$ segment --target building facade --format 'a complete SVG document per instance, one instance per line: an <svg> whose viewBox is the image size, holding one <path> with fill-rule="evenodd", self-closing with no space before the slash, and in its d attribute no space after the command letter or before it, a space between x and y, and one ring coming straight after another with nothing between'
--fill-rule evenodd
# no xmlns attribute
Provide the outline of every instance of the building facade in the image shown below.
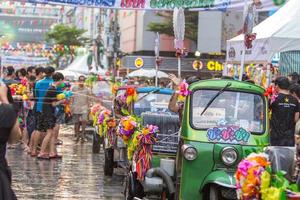
<svg viewBox="0 0 300 200"><path fill-rule="evenodd" d="M155 67L155 40L158 34L148 30L149 23L154 22L163 22L164 18L158 16L155 11L144 11L138 10L128 11L130 10L119 11L119 23L121 35L120 40L120 49L123 53L130 54L122 58L122 67L128 71L135 70L134 60L137 58L142 58L145 62L143 68L154 69ZM162 61L161 65L159 69L166 72L171 73L177 73L177 58L175 57L174 38L170 36L162 34L160 37L160 56L162 57ZM195 72L191 64L193 59L189 58L182 58L182 74L190 74ZM196 43L187 39L184 41L184 45L188 52L195 52L197 48L196 47Z"/></svg>
<svg viewBox="0 0 300 200"><path fill-rule="evenodd" d="M243 26L243 13L234 11L223 12L219 11L208 11L210 12L200 11L198 17L198 36L197 49L201 52L205 53L220 52L226 52L226 41L240 34ZM259 12L257 18L257 23L259 23L265 19L269 16L269 12Z"/></svg>
<svg viewBox="0 0 300 200"><path fill-rule="evenodd" d="M154 32L148 31L148 27L149 23L154 22L162 22L164 18L157 16L156 11L148 11L150 10L145 11L139 10L140 11L134 10L136 11L120 11L119 16L119 21L121 36L121 50L126 53L140 52L147 51L154 51L156 35ZM166 35L160 35L160 51L165 52L175 52L174 45L174 38ZM196 43L189 40L185 40L185 48L190 52L194 52L196 49Z"/></svg>

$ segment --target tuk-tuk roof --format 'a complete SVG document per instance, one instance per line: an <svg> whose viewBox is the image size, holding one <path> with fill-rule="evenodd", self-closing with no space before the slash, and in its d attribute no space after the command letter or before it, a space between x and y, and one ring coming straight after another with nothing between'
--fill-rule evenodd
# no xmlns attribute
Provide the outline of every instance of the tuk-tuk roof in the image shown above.
<svg viewBox="0 0 300 200"><path fill-rule="evenodd" d="M126 86L122 86L117 89L120 90L125 90L129 88L132 88L136 89L138 93L147 93L152 92L157 90L159 90L155 93L164 94L172 95L174 92L175 91L169 88L162 88L153 86L143 87L139 87L139 85L124 85Z"/></svg>
<svg viewBox="0 0 300 200"><path fill-rule="evenodd" d="M118 90L125 90L129 88L137 88L140 86L138 85L126 85L119 87Z"/></svg>
<svg viewBox="0 0 300 200"><path fill-rule="evenodd" d="M163 88L151 86L147 87L143 87L137 88L137 92L140 93L149 93L157 90L158 91L154 93L164 94L171 95L175 92L172 89L168 88Z"/></svg>
<svg viewBox="0 0 300 200"><path fill-rule="evenodd" d="M229 83L231 83L231 86L227 89L233 89L251 92L252 91L260 93L264 94L263 93L265 92L264 88L263 88L259 86L248 82L244 82L235 80L225 79L210 79L208 80L202 80L194 83L190 85L189 89L191 90L195 90L201 88L216 89L220 89L224 87Z"/></svg>

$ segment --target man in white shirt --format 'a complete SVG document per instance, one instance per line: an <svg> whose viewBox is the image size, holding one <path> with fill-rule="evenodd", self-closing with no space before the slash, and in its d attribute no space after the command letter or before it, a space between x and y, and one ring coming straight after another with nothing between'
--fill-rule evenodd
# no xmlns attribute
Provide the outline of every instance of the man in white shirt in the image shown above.
<svg viewBox="0 0 300 200"><path fill-rule="evenodd" d="M91 93L88 88L86 88L84 84L85 80L85 76L80 76L78 85L75 85L72 89L73 95L71 103L71 106L73 118L74 124L75 122L74 128L76 140L78 142L80 138L83 141L88 141L85 137L85 129L88 121L88 117ZM82 129L80 132L80 125Z"/></svg>

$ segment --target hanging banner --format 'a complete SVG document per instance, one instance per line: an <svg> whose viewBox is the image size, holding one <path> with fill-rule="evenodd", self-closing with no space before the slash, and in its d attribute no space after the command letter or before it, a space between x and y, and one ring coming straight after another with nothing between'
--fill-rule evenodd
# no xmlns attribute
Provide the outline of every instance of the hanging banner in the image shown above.
<svg viewBox="0 0 300 200"><path fill-rule="evenodd" d="M195 11L206 10L210 10L229 11L238 11L243 12L244 8L245 2L244 0L207 0L193 1L191 0L191 4L186 8L192 8L190 9ZM248 0L248 4L253 4L251 3L260 4L260 5L257 9L260 11L268 11L272 10L277 9L285 3L287 1L283 1L283 3L279 4L275 3L274 0ZM204 6L198 6L199 2ZM157 0L155 1L159 1L161 0Z"/></svg>
<svg viewBox="0 0 300 200"><path fill-rule="evenodd" d="M252 48L246 50L245 55L245 60L249 63L262 63L271 62L271 61L273 57L273 53L270 49L275 48L280 49L280 45L275 47L276 43L272 45L268 40L264 40L258 39L254 40L252 44ZM230 63L240 63L240 62L242 58L242 51L243 45L242 47L241 42L227 42L227 62Z"/></svg>
<svg viewBox="0 0 300 200"><path fill-rule="evenodd" d="M0 7L0 14L19 15L19 16L24 15L32 15L36 16L49 17L58 18L62 13L62 9L58 7L47 7L39 6L41 7L35 6L12 6L10 7Z"/></svg>
<svg viewBox="0 0 300 200"><path fill-rule="evenodd" d="M172 0L27 0L27 2L34 3L66 5L80 6L91 7L99 7L115 9L133 9L156 10L172 10L177 7L178 8L189 8L193 10L218 10L222 11L233 10L243 11L244 5L244 0L180 0L176 1ZM261 5L260 9L265 10L271 10L277 7L273 0L254 0L256 1L260 1ZM248 1L251 2L251 0Z"/></svg>
<svg viewBox="0 0 300 200"><path fill-rule="evenodd" d="M31 66L42 65L46 65L50 62L48 58L39 57L35 57L17 56L1 56L1 64L4 66L9 66L11 65L16 67L19 66L24 66L22 67Z"/></svg>

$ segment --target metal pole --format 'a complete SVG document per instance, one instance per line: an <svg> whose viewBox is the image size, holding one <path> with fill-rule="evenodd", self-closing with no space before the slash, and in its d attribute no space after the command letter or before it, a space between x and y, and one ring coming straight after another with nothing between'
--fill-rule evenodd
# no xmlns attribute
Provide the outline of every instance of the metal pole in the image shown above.
<svg viewBox="0 0 300 200"><path fill-rule="evenodd" d="M242 81L242 79L244 71L245 58L245 54L246 48L244 44L243 46L242 55L240 68L239 81Z"/></svg>
<svg viewBox="0 0 300 200"><path fill-rule="evenodd" d="M181 78L181 59L179 55L178 60L178 78Z"/></svg>
<svg viewBox="0 0 300 200"><path fill-rule="evenodd" d="M94 38L93 39L94 31L94 8L91 8L91 16L89 16L90 18L90 30L91 28L90 33L90 39L93 40Z"/></svg>
<svg viewBox="0 0 300 200"><path fill-rule="evenodd" d="M271 66L268 62L267 67L266 77L267 79L266 86L267 88L270 84L271 76L270 78L271 74Z"/></svg>
<svg viewBox="0 0 300 200"><path fill-rule="evenodd" d="M155 86L158 87L158 65L156 60L156 69L155 82Z"/></svg>
<svg viewBox="0 0 300 200"><path fill-rule="evenodd" d="M2 82L4 78L4 67L2 65L2 55L0 55L0 64L1 76Z"/></svg>
<svg viewBox="0 0 300 200"><path fill-rule="evenodd" d="M118 11L116 10L114 10L114 25L113 23L114 27L113 26L114 34L113 32L114 36L114 43L113 48L114 46L113 51L113 82L115 82L116 71L117 57L117 50L118 52L117 45L117 36L118 38L117 34L118 18Z"/></svg>
<svg viewBox="0 0 300 200"><path fill-rule="evenodd" d="M242 55L241 60L241 64L240 68L241 67L239 76L239 80L242 81L243 74L244 72L245 56L246 51L245 40L245 32L243 35L243 44ZM249 0L244 0L244 8L243 17L244 23L246 18L247 12L247 1Z"/></svg>
<svg viewBox="0 0 300 200"><path fill-rule="evenodd" d="M159 56L159 52L160 38L159 33L157 33L157 37L155 43L156 43L155 48L156 59L155 60L155 67L156 71L155 80L155 86L158 87L158 66L159 68L158 64L159 60L158 62Z"/></svg>

